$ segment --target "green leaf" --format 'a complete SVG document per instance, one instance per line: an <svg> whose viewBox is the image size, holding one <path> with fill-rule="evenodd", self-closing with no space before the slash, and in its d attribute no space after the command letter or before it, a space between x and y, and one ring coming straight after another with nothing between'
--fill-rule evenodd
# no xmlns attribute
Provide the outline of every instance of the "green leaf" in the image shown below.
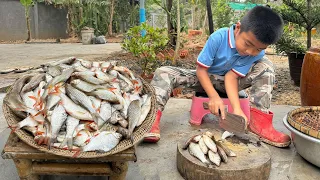
<svg viewBox="0 0 320 180"><path fill-rule="evenodd" d="M20 2L24 7L28 7L32 5L33 3L33 1L31 0L20 0Z"/></svg>

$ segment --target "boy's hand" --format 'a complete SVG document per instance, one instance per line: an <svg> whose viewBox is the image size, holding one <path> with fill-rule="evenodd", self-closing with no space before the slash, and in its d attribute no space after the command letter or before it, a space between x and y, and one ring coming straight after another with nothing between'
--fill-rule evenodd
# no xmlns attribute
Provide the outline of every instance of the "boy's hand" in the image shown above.
<svg viewBox="0 0 320 180"><path fill-rule="evenodd" d="M246 128L247 130L248 123L248 119L244 113L241 108L240 109L236 109L233 111L233 115L234 114L241 116L245 119L246 124Z"/></svg>
<svg viewBox="0 0 320 180"><path fill-rule="evenodd" d="M209 103L208 101L209 109L210 111L217 116L220 116L219 111L220 109L221 114L221 118L224 119L225 119L225 106L221 98L219 97L215 97L213 98L209 98Z"/></svg>

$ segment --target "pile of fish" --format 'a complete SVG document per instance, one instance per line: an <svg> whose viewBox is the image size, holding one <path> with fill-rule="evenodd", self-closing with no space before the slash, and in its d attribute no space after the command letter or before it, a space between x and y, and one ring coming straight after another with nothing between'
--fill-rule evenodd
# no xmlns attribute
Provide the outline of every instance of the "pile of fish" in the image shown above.
<svg viewBox="0 0 320 180"><path fill-rule="evenodd" d="M207 166L216 165L216 166L220 166L221 161L225 163L229 162L228 161L228 157L234 157L237 155L226 146L219 141L216 140L214 136L211 132L208 131L202 134L193 136L187 140L182 148L186 150L187 148L191 155L197 158L203 163Z"/></svg>
<svg viewBox="0 0 320 180"><path fill-rule="evenodd" d="M51 63L43 67L44 71L41 73L25 75L17 80L12 86L4 101L17 116L21 118L21 121L10 127L14 131L21 128L31 133L34 137L35 142L40 145L45 144L49 149L53 147L64 149L82 151L82 152L91 151L107 152L114 148L123 138L133 140L133 133L136 127L140 126L146 118L151 108L151 94L143 94L143 85L141 79L137 78L128 68L117 65L116 61L106 62L93 62L71 57L60 61Z"/></svg>

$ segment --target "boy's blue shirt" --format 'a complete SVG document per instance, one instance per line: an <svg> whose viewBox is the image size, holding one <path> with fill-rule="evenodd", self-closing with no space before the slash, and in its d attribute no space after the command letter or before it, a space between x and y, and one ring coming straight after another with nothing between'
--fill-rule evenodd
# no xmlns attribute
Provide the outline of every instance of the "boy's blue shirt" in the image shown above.
<svg viewBox="0 0 320 180"><path fill-rule="evenodd" d="M203 67L209 68L208 73L224 76L227 72L231 70L243 78L247 74L250 69L251 65L256 61L261 59L265 54L264 50L260 52L257 56L240 56L237 51L235 46L234 29L235 24L229 28L222 28L218 30L211 34L204 47L200 53L197 60L197 64Z"/></svg>

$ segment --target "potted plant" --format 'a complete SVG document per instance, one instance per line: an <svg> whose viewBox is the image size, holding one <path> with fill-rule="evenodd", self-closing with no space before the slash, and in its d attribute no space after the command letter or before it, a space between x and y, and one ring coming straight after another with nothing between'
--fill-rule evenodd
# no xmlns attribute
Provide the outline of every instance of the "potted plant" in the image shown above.
<svg viewBox="0 0 320 180"><path fill-rule="evenodd" d="M165 32L165 29L155 28L146 24L147 23L142 23L141 25L130 28L127 32L124 41L121 45L123 49L130 52L135 56L141 58L139 63L141 68L142 68L142 72L141 77L149 79L153 77L153 72L157 67L157 52L163 49L167 44L169 40ZM142 31L146 31L145 35L140 34Z"/></svg>
<svg viewBox="0 0 320 180"><path fill-rule="evenodd" d="M286 49L281 52L286 52L289 58L289 62L290 74L295 83L295 84L299 86L301 70L302 65L302 61L294 60L294 59L299 57L303 60L305 51L311 47L311 35L312 29L320 23L320 5L319 0L283 0L283 4L275 7L275 10L279 12L285 22L289 22L299 26L305 28L307 35L307 40L306 49L298 43L294 38L289 36L285 34L281 37L283 37L278 44L278 48L280 45ZM296 44L299 47L295 47Z"/></svg>
<svg viewBox="0 0 320 180"><path fill-rule="evenodd" d="M289 63L289 67L291 79L293 80L295 85L298 86L300 85L300 81L301 69L304 57L307 48L303 44L303 43L296 40L295 36L290 31L288 26L285 26L283 35L282 36L279 41L275 44L275 49L278 54L283 53L287 54Z"/></svg>

